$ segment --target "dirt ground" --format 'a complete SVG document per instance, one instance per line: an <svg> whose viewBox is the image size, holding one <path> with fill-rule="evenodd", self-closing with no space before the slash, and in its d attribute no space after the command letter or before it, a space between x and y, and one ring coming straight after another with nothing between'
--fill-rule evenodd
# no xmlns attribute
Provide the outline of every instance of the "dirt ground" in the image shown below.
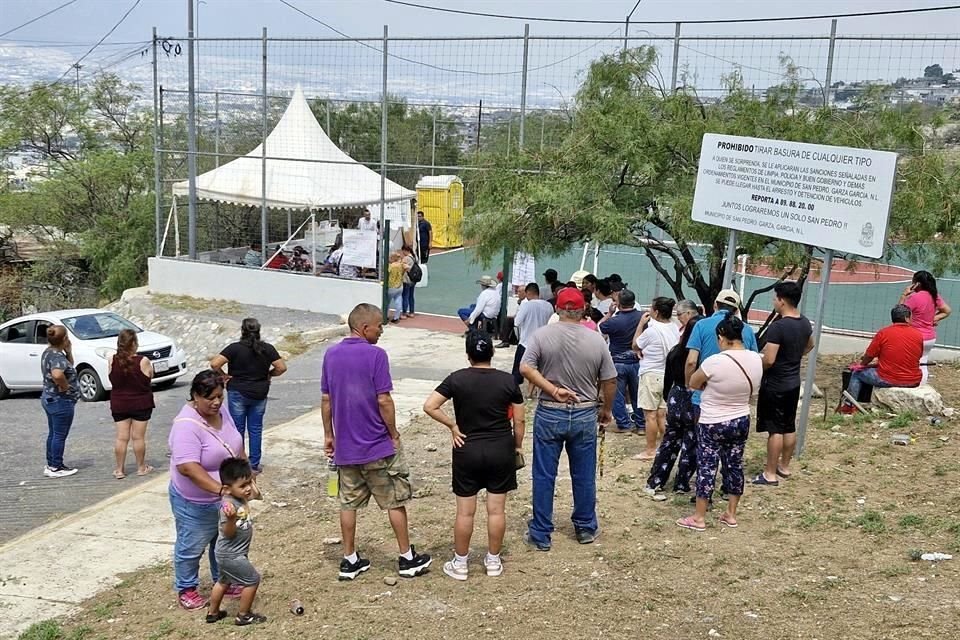
<svg viewBox="0 0 960 640"><path fill-rule="evenodd" d="M677 528L673 520L692 511L686 495L657 503L640 494L647 468L629 457L643 448L641 437L607 434L605 470L598 497L602 536L591 546L577 546L569 519L571 500L565 464L558 484L553 549L548 553L531 550L521 542L530 503L530 471L521 472L521 487L509 500L504 575L487 579L480 564L485 547L485 520L479 508L468 582L458 583L443 575L441 565L451 555L454 500L450 492L449 449L445 428L420 418L403 433L418 497L409 507L413 542L436 559L429 575L388 586L383 578L396 575L396 548L385 516L372 506L359 516L359 547L374 567L354 582L340 583L335 579L342 548L326 539L339 537L336 499L326 498L322 459L313 477L291 469L272 468L261 478L267 501L259 516L251 558L264 577L256 608L270 618L264 627L240 629L228 624L206 625L202 613L178 611L172 591L170 565L134 575L87 604L83 613L64 623L62 634L38 637L135 639L247 637L322 639L331 638L646 638L827 639L955 637L960 611L959 558L937 564L910 557L929 550L960 554L960 514L958 510L960 419L932 426L924 416L823 417L824 405L832 410L838 394L841 365L850 358L832 358L823 362L818 381L829 397L813 404L817 416L793 478L776 488L747 486L736 530L718 527L713 511L707 532L699 534ZM936 369L934 381L950 407L960 400L959 370L947 364ZM748 479L762 466L764 438L752 433L745 462ZM916 440L907 446L893 446L890 435L910 432ZM298 618L287 610L291 599L301 599L307 612Z"/></svg>

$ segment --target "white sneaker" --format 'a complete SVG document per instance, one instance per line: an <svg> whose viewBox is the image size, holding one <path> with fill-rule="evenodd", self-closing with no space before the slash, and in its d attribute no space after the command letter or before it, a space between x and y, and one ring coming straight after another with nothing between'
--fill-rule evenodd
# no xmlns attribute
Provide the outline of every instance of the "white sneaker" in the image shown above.
<svg viewBox="0 0 960 640"><path fill-rule="evenodd" d="M468 577L468 565L462 563L462 565L451 560L446 562L443 567L443 570L445 574L454 579L460 581L466 581Z"/></svg>
<svg viewBox="0 0 960 640"><path fill-rule="evenodd" d="M497 577L501 575L503 571L503 565L500 556L492 556L488 554L483 561L486 571L488 577Z"/></svg>
<svg viewBox="0 0 960 640"><path fill-rule="evenodd" d="M45 466L43 473L44 476L50 478L61 478L71 476L77 473L79 469L63 466L56 468Z"/></svg>
<svg viewBox="0 0 960 640"><path fill-rule="evenodd" d="M662 493L656 489L652 488L648 486L644 486L642 490L645 494L655 501L666 501L667 497Z"/></svg>

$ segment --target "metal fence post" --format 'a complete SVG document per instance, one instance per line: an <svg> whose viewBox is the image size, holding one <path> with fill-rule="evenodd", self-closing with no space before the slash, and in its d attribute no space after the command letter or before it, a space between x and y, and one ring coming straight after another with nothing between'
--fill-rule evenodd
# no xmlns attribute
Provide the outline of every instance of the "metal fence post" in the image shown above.
<svg viewBox="0 0 960 640"><path fill-rule="evenodd" d="M386 194L386 178L387 154L388 134L387 130L388 124L388 101L387 97L388 85L388 26L384 24L383 31L382 70L381 122L380 192L380 229L389 229L389 225L384 226ZM386 272L381 274L386 283L387 277ZM389 243L389 238L385 231L385 237Z"/></svg>
<svg viewBox="0 0 960 640"><path fill-rule="evenodd" d="M512 263L510 253L508 248L504 246L502 267L501 271L503 275L503 279L501 283L500 307L500 311L498 315L498 321L501 333L506 321L507 315L507 302L511 278Z"/></svg>
<svg viewBox="0 0 960 640"><path fill-rule="evenodd" d="M157 35L157 29L153 26L152 37L153 96L153 123L154 163L155 177L154 181L155 197L155 255L160 257L161 235L161 180L159 144L159 127L158 123L159 111L158 78Z"/></svg>
<svg viewBox="0 0 960 640"><path fill-rule="evenodd" d="M436 157L437 129L437 107L433 107L432 128L431 160L431 175L435 175Z"/></svg>
<svg viewBox="0 0 960 640"><path fill-rule="evenodd" d="M215 94L215 168L219 168L220 164L219 154L220 132L219 98L219 90Z"/></svg>
<svg viewBox="0 0 960 640"><path fill-rule="evenodd" d="M833 91L831 87L834 63L837 25L837 19L832 19L831 26L826 73L825 84L825 106L830 107L833 101Z"/></svg>
<svg viewBox="0 0 960 640"><path fill-rule="evenodd" d="M731 229L729 233L724 269L722 288L726 288L732 286L733 276L736 259L737 237L737 232Z"/></svg>
<svg viewBox="0 0 960 640"><path fill-rule="evenodd" d="M673 58L671 82L671 93L677 90L677 86L680 44L681 24L682 23L678 22L675 25L675 30L673 54Z"/></svg>
<svg viewBox="0 0 960 640"><path fill-rule="evenodd" d="M261 176L261 254L264 265L268 254L267 248L268 242L267 178L267 158L268 116L267 73L267 28L264 27L262 33L262 113Z"/></svg>
<svg viewBox="0 0 960 640"><path fill-rule="evenodd" d="M821 281L817 299L817 305L814 318L813 349L809 353L797 431L797 443L796 452L798 456L802 454L804 450L809 417L813 386L815 381L816 369L821 339L827 289L830 281L834 253L831 248L825 251L824 264L821 274Z"/></svg>
<svg viewBox="0 0 960 640"><path fill-rule="evenodd" d="M188 171L188 258L197 260L197 205L196 180L197 174L196 151L196 105L194 55L194 17L193 0L187 0L188 8L188 106L187 123L188 153L187 157Z"/></svg>
<svg viewBox="0 0 960 640"><path fill-rule="evenodd" d="M388 314L389 300L389 264L390 242L390 220L388 219L383 222L382 228L383 236L381 244L381 250L380 271L382 283L382 318L383 324L387 324L389 318Z"/></svg>
<svg viewBox="0 0 960 640"><path fill-rule="evenodd" d="M524 24L524 30L523 51L522 74L519 132L518 139L518 148L521 152L524 148L525 136L525 124L528 76L529 46L529 24Z"/></svg>

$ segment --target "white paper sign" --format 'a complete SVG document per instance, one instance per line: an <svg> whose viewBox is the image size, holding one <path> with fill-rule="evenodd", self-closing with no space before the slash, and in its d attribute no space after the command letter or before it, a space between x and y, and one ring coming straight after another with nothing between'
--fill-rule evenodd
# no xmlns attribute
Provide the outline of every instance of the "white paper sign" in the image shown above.
<svg viewBox="0 0 960 640"><path fill-rule="evenodd" d="M874 258L882 258L886 237L898 155L888 152L706 133L703 139L692 216L694 221Z"/></svg>
<svg viewBox="0 0 960 640"><path fill-rule="evenodd" d="M364 231L344 229L342 233L343 251L341 263L363 268L376 268L378 238L376 231Z"/></svg>
<svg viewBox="0 0 960 640"><path fill-rule="evenodd" d="M392 229L408 229L411 225L411 200L402 200L404 201L389 202L385 203L384 210L384 220L390 220ZM371 218L376 221L380 221L380 203L369 205L367 207L371 212Z"/></svg>
<svg viewBox="0 0 960 640"><path fill-rule="evenodd" d="M511 282L512 286L525 286L532 282L536 282L536 269L534 257L526 253L516 252L514 258L512 267Z"/></svg>

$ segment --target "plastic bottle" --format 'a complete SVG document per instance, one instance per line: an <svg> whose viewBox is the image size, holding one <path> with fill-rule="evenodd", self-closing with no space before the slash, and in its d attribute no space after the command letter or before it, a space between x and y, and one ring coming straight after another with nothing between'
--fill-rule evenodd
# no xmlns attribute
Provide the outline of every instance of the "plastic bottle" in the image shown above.
<svg viewBox="0 0 960 640"><path fill-rule="evenodd" d="M328 459L327 476L327 495L330 497L337 497L339 493L338 469L332 458Z"/></svg>
<svg viewBox="0 0 960 640"><path fill-rule="evenodd" d="M298 599L293 599L290 605L290 611L295 615L300 616L304 614L305 610L302 604Z"/></svg>

